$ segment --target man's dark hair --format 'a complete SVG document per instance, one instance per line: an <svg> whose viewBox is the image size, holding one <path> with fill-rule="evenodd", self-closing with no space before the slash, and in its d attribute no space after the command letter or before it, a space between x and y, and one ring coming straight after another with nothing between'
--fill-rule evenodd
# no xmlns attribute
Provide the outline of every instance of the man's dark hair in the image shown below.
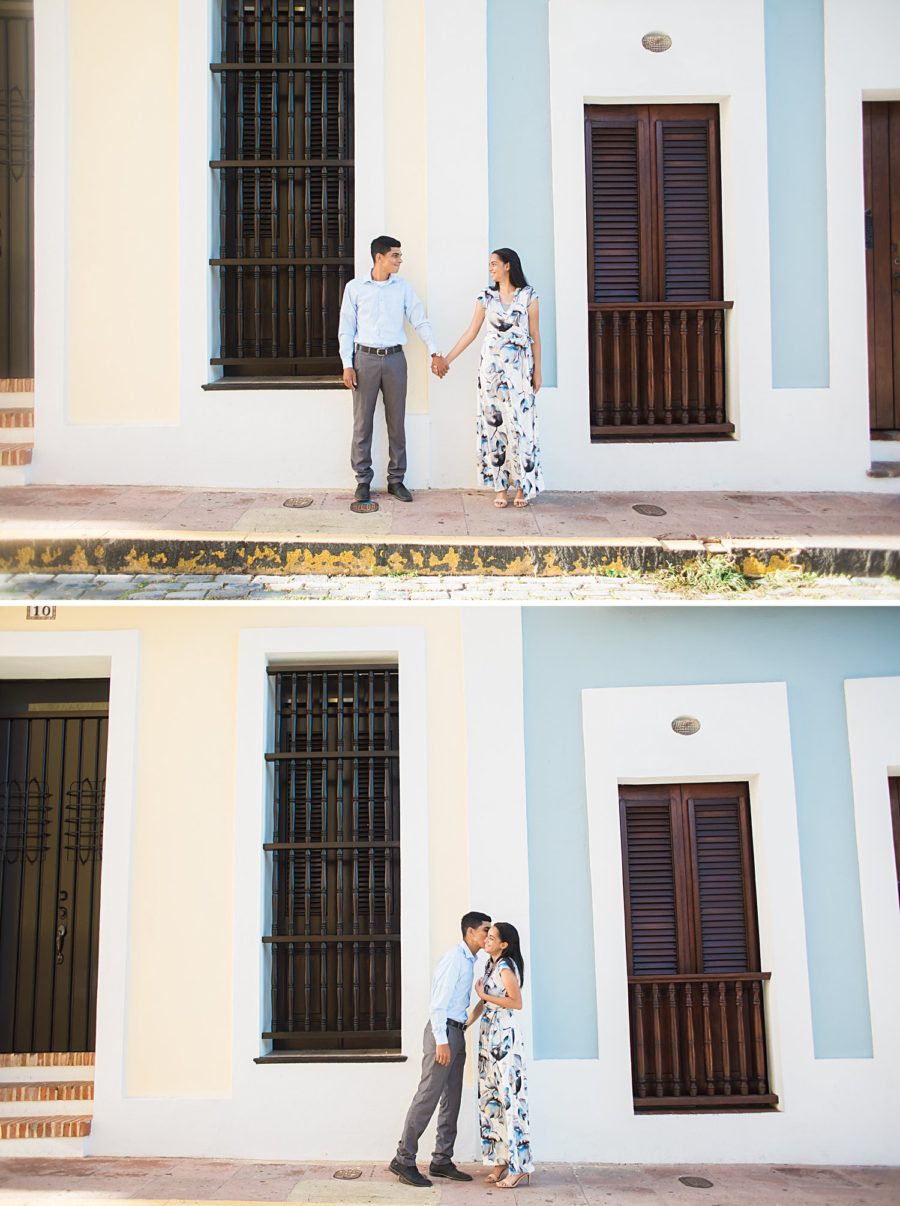
<svg viewBox="0 0 900 1206"><path fill-rule="evenodd" d="M385 255L389 253L392 249L401 247L401 242L391 236L381 235L372 240L370 247L373 263L377 254Z"/></svg>
<svg viewBox="0 0 900 1206"><path fill-rule="evenodd" d="M463 939L469 929L478 929L482 924L486 922L490 923L491 919L488 915L477 911L471 911L462 916L461 923L461 928Z"/></svg>

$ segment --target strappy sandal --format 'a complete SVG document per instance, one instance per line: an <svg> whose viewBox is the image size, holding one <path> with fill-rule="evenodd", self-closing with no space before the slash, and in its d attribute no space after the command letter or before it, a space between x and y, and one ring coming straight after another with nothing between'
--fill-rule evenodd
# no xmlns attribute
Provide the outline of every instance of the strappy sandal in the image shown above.
<svg viewBox="0 0 900 1206"><path fill-rule="evenodd" d="M517 495L514 499L513 505L518 508L524 508L529 505L529 501L526 497Z"/></svg>
<svg viewBox="0 0 900 1206"><path fill-rule="evenodd" d="M511 1189L517 1188L524 1180L526 1185L530 1185L530 1178L531 1174L523 1172L512 1177L508 1176L502 1180L496 1183L498 1188Z"/></svg>
<svg viewBox="0 0 900 1206"><path fill-rule="evenodd" d="M495 1166L494 1171L485 1178L486 1183L491 1184L495 1184L504 1179L508 1172L508 1164Z"/></svg>
<svg viewBox="0 0 900 1206"><path fill-rule="evenodd" d="M503 493L499 492L495 493L494 506L501 510L509 506L505 491Z"/></svg>

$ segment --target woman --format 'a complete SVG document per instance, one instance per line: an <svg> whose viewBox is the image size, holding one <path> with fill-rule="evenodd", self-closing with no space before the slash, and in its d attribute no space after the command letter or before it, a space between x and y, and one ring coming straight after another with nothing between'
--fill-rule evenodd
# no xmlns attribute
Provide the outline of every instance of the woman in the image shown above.
<svg viewBox="0 0 900 1206"><path fill-rule="evenodd" d="M486 1181L505 1189L516 1188L523 1180L528 1184L534 1167L532 1163L523 1038L515 1015L522 1007L522 986L524 982L524 964L517 930L509 922L498 922L491 926L484 948L489 957L484 976L474 986L480 1000L470 1013L469 1025L481 1016L478 1056L478 1093L483 1162L494 1169Z"/></svg>
<svg viewBox="0 0 900 1206"><path fill-rule="evenodd" d="M495 491L495 507L506 508L508 487L515 488L514 506L524 508L543 487L535 398L541 386L541 357L538 298L526 280L518 254L510 248L501 248L491 253L488 270L494 283L479 295L470 326L447 356L448 365L473 342L487 317L488 328L482 347L478 384L478 411L477 426L479 467L483 482Z"/></svg>

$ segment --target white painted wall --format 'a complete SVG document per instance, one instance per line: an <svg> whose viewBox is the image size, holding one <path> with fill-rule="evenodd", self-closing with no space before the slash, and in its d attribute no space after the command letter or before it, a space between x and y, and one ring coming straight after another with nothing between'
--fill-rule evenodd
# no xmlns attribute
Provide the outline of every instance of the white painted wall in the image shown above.
<svg viewBox="0 0 900 1206"><path fill-rule="evenodd" d="M897 1098L892 1040L871 1059L816 1060L814 1056L789 718L785 683L762 684L589 689L582 695L597 984L599 1058L595 1061L543 1061L536 1065L534 1104L544 1157L561 1160L704 1162L893 1163L898 1155L891 1103ZM762 967L773 975L765 995L770 1081L780 1100L778 1110L755 1114L634 1115L632 1102L618 783L748 781L750 792ZM673 733L670 720L683 713L701 719L701 730L689 739ZM554 1110L554 1101L567 1101L565 1113Z"/></svg>
<svg viewBox="0 0 900 1206"><path fill-rule="evenodd" d="M686 0L661 14L656 0L552 0L550 33L559 379L540 399L547 486L554 490L741 489L841 489L895 491L897 482L866 477L871 454L882 459L900 451L868 440L860 116L862 98L900 96L900 69L893 49L900 35L900 8L890 0L827 1L826 12L831 350L831 388L824 390L772 390L770 368L765 66L762 0L724 6L716 0ZM83 357L74 357L71 342L80 300L65 283L75 232L69 219L85 209L66 168L71 132L66 113L72 23L84 19L66 0L37 0L36 433L33 479L38 482L116 482L259 487L350 487L351 398L345 391L203 392L216 339L216 285L207 262L216 240L215 187L207 164L219 135L208 65L217 36L214 0L179 0L177 57L179 132L177 155L179 338L156 349L154 358L176 366L178 399L160 398L157 412L134 423L131 384L97 363L98 414L107 417L121 392L123 422L84 422L71 412L73 363L79 370L77 397L86 398ZM736 305L728 323L728 383L737 440L711 443L589 444L583 122L584 102L718 101L722 107L725 289ZM488 222L484 0L462 6L424 0L427 238L408 268L428 284L428 300L439 341L446 348L463 329L483 280ZM384 119L404 87L405 64L391 60L384 0L369 0L357 10L357 260L365 271L368 240L387 220L389 184L423 167L417 142L386 163ZM428 382L426 400L417 398L408 415L409 482L414 488L475 486L473 423L477 350L471 349L443 383ZM640 36L661 23L674 39L671 51L657 56L641 49ZM136 336L129 364L138 381L145 355ZM385 448L381 430L376 437L376 481L383 471ZM116 306L116 281L93 281ZM147 256L147 243L136 236L134 255Z"/></svg>

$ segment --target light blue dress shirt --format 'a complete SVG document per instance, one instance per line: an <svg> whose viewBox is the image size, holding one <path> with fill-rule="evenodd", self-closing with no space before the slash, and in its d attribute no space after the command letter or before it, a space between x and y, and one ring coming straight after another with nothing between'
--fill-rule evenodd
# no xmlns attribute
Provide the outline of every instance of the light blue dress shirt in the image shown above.
<svg viewBox="0 0 900 1206"><path fill-rule="evenodd" d="M345 288L341 306L338 337L340 353L344 368L353 367L354 344L358 343L375 347L389 347L406 344L407 339L404 328L404 316L434 356L437 350L432 328L422 303L409 283L397 274L393 274L384 282L374 281L370 275L352 279Z"/></svg>
<svg viewBox="0 0 900 1206"><path fill-rule="evenodd" d="M447 1017L466 1023L469 1005L473 988L476 957L463 942L446 952L437 965L432 982L430 1013L431 1026L437 1045L448 1043L447 1028Z"/></svg>

